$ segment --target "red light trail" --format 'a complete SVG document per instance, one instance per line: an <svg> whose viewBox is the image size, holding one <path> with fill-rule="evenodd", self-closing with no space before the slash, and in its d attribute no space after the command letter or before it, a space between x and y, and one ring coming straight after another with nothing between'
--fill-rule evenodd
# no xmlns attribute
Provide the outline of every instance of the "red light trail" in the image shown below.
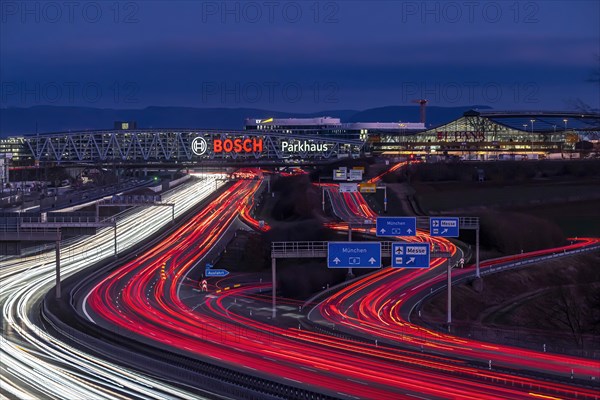
<svg viewBox="0 0 600 400"><path fill-rule="evenodd" d="M217 297L205 297L201 308L192 308L180 298L179 290L187 274L217 241L235 218L248 212L252 197L260 185L260 180L238 181L200 212L155 247L114 271L95 286L88 296L88 302L95 320L99 323L118 327L136 336L182 351L244 369L250 373L265 374L316 390L374 399L396 399L421 394L431 398L476 398L481 399L524 398L548 395L575 398L597 398L597 392L590 389L474 368L467 361L341 339L303 330L276 327L227 310L225 303L236 296L244 296L269 286L255 284L229 289ZM324 313L341 324L357 329L363 325L380 335L391 322L400 324L398 309L403 300L396 298L398 288L418 278L418 271L407 273L385 269L368 276L335 295L320 307ZM449 353L457 352L462 349L457 338L415 327L440 342L434 345ZM386 310L385 319L374 318L373 311ZM453 250L451 243L435 238L436 243ZM160 268L166 262L166 279L160 279ZM433 240L421 231L415 240ZM357 198L356 211L367 213ZM340 311L347 303L357 317L345 310ZM372 296L361 293L366 287L373 291ZM468 343L469 348L478 348L484 344ZM434 260L431 271L435 271L439 261Z"/></svg>

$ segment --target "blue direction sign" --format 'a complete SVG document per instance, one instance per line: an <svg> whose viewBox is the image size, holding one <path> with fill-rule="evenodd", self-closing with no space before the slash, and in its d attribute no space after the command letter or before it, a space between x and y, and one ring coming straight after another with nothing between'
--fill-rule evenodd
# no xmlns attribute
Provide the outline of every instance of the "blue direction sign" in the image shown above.
<svg viewBox="0 0 600 400"><path fill-rule="evenodd" d="M328 268L381 268L381 243L377 242L328 242Z"/></svg>
<svg viewBox="0 0 600 400"><path fill-rule="evenodd" d="M459 218L455 217L430 217L430 236L449 237L459 237Z"/></svg>
<svg viewBox="0 0 600 400"><path fill-rule="evenodd" d="M392 243L392 268L429 268L430 262L430 246L426 243Z"/></svg>
<svg viewBox="0 0 600 400"><path fill-rule="evenodd" d="M376 224L376 235L381 237L402 236L416 236L416 217L378 217Z"/></svg>
<svg viewBox="0 0 600 400"><path fill-rule="evenodd" d="M205 276L208 277L223 277L228 275L229 273L230 272L224 269L206 269L205 272Z"/></svg>

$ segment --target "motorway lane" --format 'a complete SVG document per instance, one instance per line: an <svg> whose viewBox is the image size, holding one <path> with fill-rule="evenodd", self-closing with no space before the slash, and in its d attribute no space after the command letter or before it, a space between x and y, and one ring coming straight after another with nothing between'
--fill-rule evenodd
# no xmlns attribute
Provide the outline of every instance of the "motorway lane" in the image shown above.
<svg viewBox="0 0 600 400"><path fill-rule="evenodd" d="M524 369L547 374L568 377L572 369L577 376L594 377L599 381L600 365L599 361L539 352L460 338L421 327L410 322L408 316L413 307L423 296L445 285L446 267L441 266L419 271L410 271L386 269L355 283L340 291L323 302L310 312L320 314L324 320L337 325L339 329L346 329L350 332L360 333L365 337L376 338L411 348L420 347L429 352L479 361L482 365L492 359L494 366L502 366L517 370ZM482 271L503 262L529 258L531 254L525 254L482 264ZM565 250L598 244L584 239L573 245L565 246ZM455 280L458 276L473 273L472 268L463 270L454 270ZM564 248L547 250L549 252L562 252ZM544 252L535 252L535 256Z"/></svg>
<svg viewBox="0 0 600 400"><path fill-rule="evenodd" d="M417 300L410 302L419 293L426 293L444 286L446 268L441 267L441 260L432 259L431 269L412 271L388 269L371 275L345 288L309 312L309 316L319 314L321 318L350 333L358 333L369 339L383 339L406 347L426 349L437 354L458 355L467 359L474 356L464 349L466 344L477 347L480 351L478 361L500 360L505 365L507 359L512 361L507 364L514 369L524 366L539 372L556 373L563 377L571 372L600 380L600 364L595 361L537 353L537 359L530 356L537 352L524 352L520 349L509 349L472 341L465 341L450 335L442 335L410 323L409 316ZM332 187L327 189L335 212L339 217L339 210L363 218L372 214L362 208L353 207L360 201L343 196ZM549 253L573 250L586 245L593 245L597 242L588 240L563 248L534 252L520 257L524 259ZM501 261L484 263L484 267L492 268L500 262L520 260L518 255ZM329 227L341 230L347 229L346 224L334 223ZM453 275L459 276L472 272L467 270L455 271ZM453 247L446 239L435 239L442 248L444 242ZM433 240L421 230L418 235ZM361 229L366 233L373 234L372 229ZM371 180L376 182L387 172ZM501 350L507 351L511 355L507 358ZM404 163L394 165L395 169L402 167ZM404 241L414 241L410 238L398 238ZM445 337L447 341L443 342L438 337ZM406 311L401 315L400 310ZM344 218L350 219L351 215Z"/></svg>
<svg viewBox="0 0 600 400"><path fill-rule="evenodd" d="M261 376L270 375L275 379L317 388L347 398L354 397L384 399L409 398L425 394L429 398L523 398L537 395L528 393L529 387L510 387L510 376L503 376L503 382L478 381L474 378L456 377L445 362L424 365L421 359L404 356L403 364L399 362L398 356L388 350L349 342L339 349L339 341L325 335L261 325L253 326L251 318L233 322L229 311L215 306L210 302L192 309L179 297L182 278L211 243L239 212L239 208L253 193L248 184L239 183L230 193L212 204L173 236L95 285L88 298L91 319L100 324L117 325L135 335L160 344L165 347L187 352L201 358L212 358L214 362L228 363ZM177 259L168 267L166 279L162 278L159 270L161 263ZM497 378L499 374L476 371L480 374ZM226 292L235 293L236 287Z"/></svg>
<svg viewBox="0 0 600 400"><path fill-rule="evenodd" d="M334 214L343 221L347 222L360 220L362 222L366 220L374 220L378 215L372 211L361 194L357 192L349 192L339 193L339 186L335 184L320 184L326 195L330 200Z"/></svg>
<svg viewBox="0 0 600 400"><path fill-rule="evenodd" d="M421 299L417 294L427 293L444 285L446 268L441 266L440 260L433 259L431 269L411 271L389 269L377 273L343 289L322 303L317 310L313 309L309 315L319 313L323 319L353 333L362 333L364 337L384 339L414 348L419 347L440 353L459 355L466 358L472 357L483 363L493 358L507 364L513 368L528 367L540 372L556 373L564 377L572 372L600 380L600 364L595 361L551 355L465 340L426 329L409 322L409 314L417 300L411 302L410 299ZM572 245L557 249L549 249L510 257L500 260L483 263L483 268L492 268L502 262L511 262L556 252L568 251L596 244L596 240L583 240ZM350 203L348 198L343 198L333 189L330 193L333 205L345 202ZM460 276L472 273L472 269L454 270L455 279ZM463 348L467 345L479 348L478 357ZM333 228L341 230L348 229L344 224L328 224ZM443 249L443 243L451 243L444 239L438 238L435 243ZM418 235L434 240L421 230ZM360 208L356 215L366 216ZM363 229L364 233L375 233L370 229ZM405 165L401 163L392 167L397 169ZM412 238L398 238L404 241L412 241ZM348 203L348 209L353 212L352 205ZM384 173L372 181L380 180ZM511 356L501 354L502 349ZM334 206L334 210L344 208L339 206ZM442 336L446 341L439 340Z"/></svg>
<svg viewBox="0 0 600 400"><path fill-rule="evenodd" d="M54 286L54 251L23 257L3 258L1 269L0 304L2 308L2 338L0 344L0 376L3 394L19 398L87 399L116 398L199 398L177 388L164 384L128 369L119 367L80 351L52 337L38 327L39 301ZM113 256L113 229L101 229L96 236L67 242L63 247L61 262L63 278L73 274L96 262ZM123 250L135 245L170 222L172 210L160 207L153 209L133 209L121 214L118 221L119 237L119 249ZM214 191L221 183L215 179L219 176L210 176L182 186L164 196L165 200L176 204L176 216L184 213Z"/></svg>
<svg viewBox="0 0 600 400"><path fill-rule="evenodd" d="M237 183L227 192L158 246L115 272L94 287L87 298L86 314L92 321L107 326L115 325L148 339L189 351L199 355L229 362L235 365L245 365L249 370L259 369L270 374L283 371L284 367L269 360L274 355L268 355L264 362L247 353L263 340L252 339L250 343L240 341L238 348L232 353L230 346L222 346L223 340L227 343L239 340L239 336L235 336L235 327L220 325L212 318L191 318L178 302L178 282L210 246L223 232L257 188L257 181L242 181ZM304 371L290 366L286 378L290 382L306 381ZM314 373L311 380L324 383L334 390L337 386L335 380L325 379ZM168 279L163 279L159 270L164 262L169 262L167 273ZM267 354L277 349L266 349Z"/></svg>
<svg viewBox="0 0 600 400"><path fill-rule="evenodd" d="M500 385L510 386L514 385L533 392L539 391L540 381L533 379L515 377L505 373L491 372L471 367L468 363L460 360L408 351L379 345L359 343L298 329L283 329L269 324L264 316L269 314L268 304L264 303L267 312L262 314L256 304L248 303L248 299L252 297L252 292L264 290L268 285L253 285L249 283L244 286L233 288L217 296L209 294L205 295L206 303L194 311L198 313L210 313L220 316L223 323L233 321L243 330L245 336L252 337L248 330L261 331L274 337L281 336L297 341L305 353L309 354L314 343L328 349L328 357L335 360L354 357L358 354L387 362L393 360L393 364L387 365L384 370L397 373L401 376L410 376L413 381L424 379L422 370L435 370L437 383L446 382L448 397L454 397L456 381L460 382L460 387L469 391L473 395L481 392L480 381L495 380ZM580 396L585 393L593 397L591 391L575 391L566 385L547 383L543 382L546 388L567 397L574 397L576 392ZM504 392L499 387L495 395L508 398L521 397L509 391ZM251 317L248 312L249 308L255 310ZM202 294L193 299L196 303ZM402 370L398 367L401 365L408 368ZM369 363L361 360L361 366ZM248 307L241 306L244 302ZM426 388L420 392L427 392ZM428 392L429 397L433 392ZM376 372L371 373L376 376Z"/></svg>

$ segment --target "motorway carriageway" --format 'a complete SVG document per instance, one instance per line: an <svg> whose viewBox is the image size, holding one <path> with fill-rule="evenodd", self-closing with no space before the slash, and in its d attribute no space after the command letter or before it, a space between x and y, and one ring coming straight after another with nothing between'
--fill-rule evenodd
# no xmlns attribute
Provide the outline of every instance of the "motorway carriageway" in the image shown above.
<svg viewBox="0 0 600 400"><path fill-rule="evenodd" d="M416 353L346 341L315 333L293 329L282 329L228 313L210 304L211 295L206 297L206 307L191 309L179 296L179 286L186 284L184 277L239 213L258 187L259 181L239 181L205 209L160 244L98 282L88 294L84 306L90 320L104 326L117 326L165 348L176 348L202 359L212 359L260 376L270 375L272 379L346 398L398 399L425 396L429 398L476 398L483 399L544 397L548 393L561 392L563 397L594 398L598 394L589 389L525 378L469 367L465 361L427 356ZM238 291L259 290L261 285L229 289L222 298ZM167 263L166 279L161 276L160 266ZM495 382L481 380L485 376L498 378ZM429 240L422 232L418 238ZM454 245L448 242L444 245L449 248Z"/></svg>
<svg viewBox="0 0 600 400"><path fill-rule="evenodd" d="M446 287L446 265L434 260L429 270L406 270L386 268L347 286L325 300L309 313L309 318L316 321L322 319L336 326L338 330L345 331L367 338L383 340L402 347L425 350L430 353L478 361L482 366L492 359L494 367L506 367L511 369L532 371L550 376L569 377L572 371L576 377L588 380L592 385L596 380L600 385L600 362L593 360L533 351L514 347L482 342L459 337L425 328L410 322L409 315L417 303L436 289ZM508 264L548 254L567 252L592 246L597 246L600 242L596 239L578 239L574 244L558 248L506 257L480 264L482 273L499 265ZM459 270L453 269L453 282L461 277L474 275L474 266Z"/></svg>
<svg viewBox="0 0 600 400"><path fill-rule="evenodd" d="M2 388L2 397L32 399L112 399L121 398L136 399L199 398L180 389L126 368L120 367L76 349L53 337L39 328L39 303L42 297L53 288L55 280L55 255L52 251L21 257L7 257L0 259L1 266L0 305L2 309L2 334L0 338L0 384ZM84 237L63 242L61 262L63 279L94 264L113 257L113 228L104 228L92 237ZM171 222L171 210L165 207L129 209L118 216L118 243L120 251L132 248ZM201 179L194 179L166 193L162 199L176 204L175 215L179 217L219 188L223 184L222 175L200 175Z"/></svg>

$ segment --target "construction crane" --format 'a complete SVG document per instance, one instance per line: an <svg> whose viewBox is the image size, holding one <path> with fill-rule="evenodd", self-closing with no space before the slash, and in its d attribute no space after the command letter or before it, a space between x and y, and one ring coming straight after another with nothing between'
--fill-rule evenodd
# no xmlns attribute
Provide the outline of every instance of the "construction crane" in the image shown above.
<svg viewBox="0 0 600 400"><path fill-rule="evenodd" d="M420 122L424 124L425 124L426 120L426 106L428 102L428 100L424 99L416 99L411 101L413 102L411 103L416 103L420 105Z"/></svg>

